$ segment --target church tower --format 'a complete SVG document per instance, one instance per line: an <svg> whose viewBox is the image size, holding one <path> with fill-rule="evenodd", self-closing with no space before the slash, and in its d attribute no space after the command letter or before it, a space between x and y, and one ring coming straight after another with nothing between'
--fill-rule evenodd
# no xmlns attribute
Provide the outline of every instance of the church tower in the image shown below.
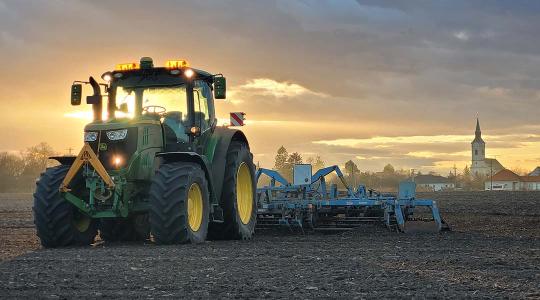
<svg viewBox="0 0 540 300"><path fill-rule="evenodd" d="M485 159L485 143L482 138L481 136L481 132L478 118L477 117L477 121L474 140L471 142L472 152L472 166L470 167L474 168L483 167Z"/></svg>

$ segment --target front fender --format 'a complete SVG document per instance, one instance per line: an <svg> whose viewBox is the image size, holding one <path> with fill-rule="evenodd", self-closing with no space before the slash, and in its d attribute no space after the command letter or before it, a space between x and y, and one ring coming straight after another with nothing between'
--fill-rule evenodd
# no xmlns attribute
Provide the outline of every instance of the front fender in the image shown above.
<svg viewBox="0 0 540 300"><path fill-rule="evenodd" d="M239 130L223 127L217 127L214 132L214 135L220 139L217 143L213 152L213 158L211 166L212 174L214 182L215 192L219 202L223 188L223 183L226 165L226 159L229 146L232 141L241 141L245 143L249 147L247 139L243 132Z"/></svg>
<svg viewBox="0 0 540 300"><path fill-rule="evenodd" d="M51 156L53 157L49 157L49 159L52 159L57 161L62 165L72 165L76 158L76 156Z"/></svg>

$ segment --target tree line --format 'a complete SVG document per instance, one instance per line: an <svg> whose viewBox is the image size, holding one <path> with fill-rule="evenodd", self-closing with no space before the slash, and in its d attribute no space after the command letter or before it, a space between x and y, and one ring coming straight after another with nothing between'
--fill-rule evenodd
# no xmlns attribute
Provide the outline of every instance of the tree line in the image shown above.
<svg viewBox="0 0 540 300"><path fill-rule="evenodd" d="M408 180L419 175L425 175L421 172L412 173L412 170L396 169L390 164L386 164L380 172L360 171L356 163L351 160L349 160L340 165L346 181L351 187L355 188L361 184L367 187L382 191L396 191L400 182ZM326 166L325 162L317 155L313 157L308 157L305 161L299 152L289 153L283 145L277 151L275 158L273 170L277 171L281 174L290 182L292 182L293 170L294 164L310 163L313 167L313 172ZM468 166L466 166L461 173L451 172L447 175L448 179L455 184L456 188L467 191L476 190L484 190L484 183L488 178L488 176L472 174ZM327 180L330 184L335 183L339 186L341 183L333 173ZM429 172L428 175L439 175L434 172ZM263 183L266 184L265 178Z"/></svg>
<svg viewBox="0 0 540 300"><path fill-rule="evenodd" d="M0 193L13 192L33 192L36 181L40 175L46 168L57 163L48 159L48 157L56 155L56 153L51 146L44 142L28 148L18 153L4 152L0 152Z"/></svg>

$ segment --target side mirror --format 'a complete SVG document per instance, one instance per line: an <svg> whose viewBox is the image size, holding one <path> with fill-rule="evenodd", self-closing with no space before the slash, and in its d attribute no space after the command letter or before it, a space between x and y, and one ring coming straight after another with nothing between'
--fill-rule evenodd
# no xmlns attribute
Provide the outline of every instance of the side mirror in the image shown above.
<svg viewBox="0 0 540 300"><path fill-rule="evenodd" d="M82 94L82 84L73 84L71 87L71 105L75 106L81 104Z"/></svg>
<svg viewBox="0 0 540 300"><path fill-rule="evenodd" d="M226 78L224 77L214 77L214 98L217 99L225 99L226 97Z"/></svg>

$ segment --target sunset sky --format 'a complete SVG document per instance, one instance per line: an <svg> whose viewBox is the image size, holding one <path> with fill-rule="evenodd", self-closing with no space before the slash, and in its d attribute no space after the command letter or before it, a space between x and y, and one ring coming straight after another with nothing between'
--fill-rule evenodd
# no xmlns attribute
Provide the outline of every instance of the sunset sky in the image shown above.
<svg viewBox="0 0 540 300"><path fill-rule="evenodd" d="M0 50L2 65L0 69L0 108L3 113L0 123L0 151L17 151L46 140L59 152L82 147L82 128L88 120L79 118L90 106L69 106L69 91L72 80L86 80L90 74L97 78L118 63L135 62L142 56L151 56L158 65L169 59L186 58L194 67L226 75L228 82L228 100L217 102L218 117L226 119L229 111L245 111L249 124L245 127L255 158L262 166L272 167L276 151L282 144L291 152L297 151L305 158L319 154L327 164L341 164L352 158L362 170L379 171L387 162L399 169L435 170L445 175L455 163L460 170L470 162L470 147L478 114L487 146L487 157L496 157L505 167L529 170L540 164L540 17L540 1L191 1L61 1L38 1L0 0Z"/></svg>

